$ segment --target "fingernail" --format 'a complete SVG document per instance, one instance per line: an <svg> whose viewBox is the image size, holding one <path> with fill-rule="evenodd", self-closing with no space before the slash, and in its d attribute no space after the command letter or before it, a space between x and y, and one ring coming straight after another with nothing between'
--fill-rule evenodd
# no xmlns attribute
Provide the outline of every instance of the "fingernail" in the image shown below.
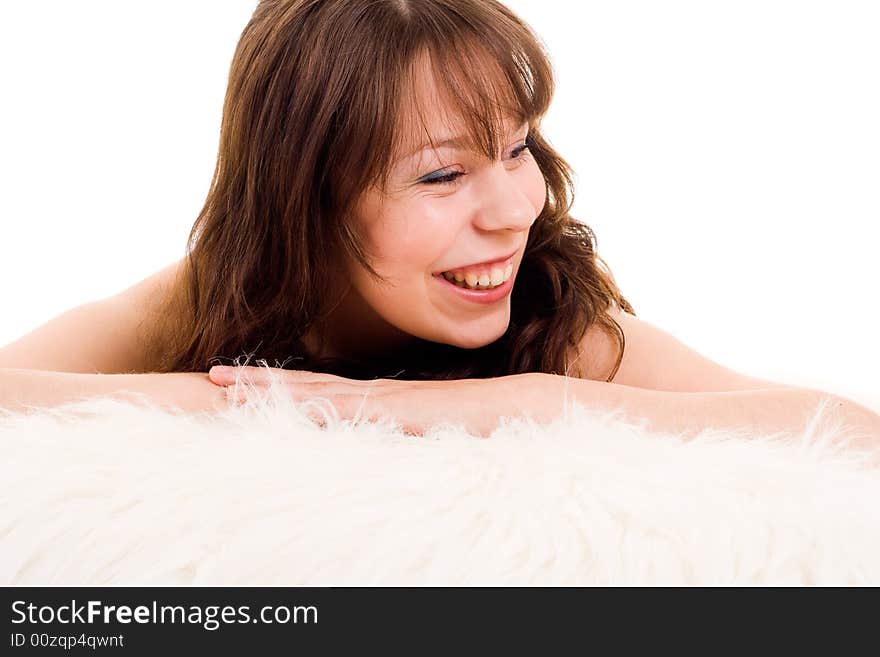
<svg viewBox="0 0 880 657"><path fill-rule="evenodd" d="M227 375L232 373L233 368L229 366L215 365L210 369L210 373L221 375Z"/></svg>

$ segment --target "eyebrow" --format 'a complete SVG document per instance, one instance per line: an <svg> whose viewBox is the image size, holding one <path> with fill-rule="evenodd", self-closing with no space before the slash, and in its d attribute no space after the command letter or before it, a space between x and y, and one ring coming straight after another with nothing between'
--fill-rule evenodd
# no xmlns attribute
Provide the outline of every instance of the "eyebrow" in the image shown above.
<svg viewBox="0 0 880 657"><path fill-rule="evenodd" d="M467 136L456 136L447 138L433 144L437 148L441 148L445 147L449 148L462 149L466 148ZM431 148L431 142L424 142L407 154L401 157L398 161L404 161L425 150Z"/></svg>
<svg viewBox="0 0 880 657"><path fill-rule="evenodd" d="M465 134L461 136L448 137L439 142L435 142L435 147L440 148L445 147L459 149L463 149L467 147L468 138ZM431 147L431 143L427 140L407 154L396 161L401 162ZM528 127L528 121L525 121L518 126L514 132L519 132L524 126Z"/></svg>

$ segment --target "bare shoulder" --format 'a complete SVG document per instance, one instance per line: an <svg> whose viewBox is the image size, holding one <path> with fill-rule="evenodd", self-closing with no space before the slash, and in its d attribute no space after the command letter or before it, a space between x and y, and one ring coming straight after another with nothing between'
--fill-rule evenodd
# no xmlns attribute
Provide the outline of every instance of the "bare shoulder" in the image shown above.
<svg viewBox="0 0 880 657"><path fill-rule="evenodd" d="M613 371L620 355L621 344L606 328L594 322L579 343L577 357L568 375L580 378L606 382ZM623 356L612 382L628 385L635 385L624 381L633 381L634 358L632 345L636 331L629 321L636 318L612 305L607 314L616 321L623 331L625 343Z"/></svg>
<svg viewBox="0 0 880 657"><path fill-rule="evenodd" d="M0 368L29 369L79 373L135 373L145 371L153 347L146 337L152 335L161 317L160 313L184 261L180 260L165 267L119 293L96 301L89 302L65 311L7 345L0 347Z"/></svg>
<svg viewBox="0 0 880 657"><path fill-rule="evenodd" d="M126 288L117 294L107 299L139 314L147 314L160 308L181 272L185 262L185 257L164 267L136 283Z"/></svg>
<svg viewBox="0 0 880 657"><path fill-rule="evenodd" d="M746 375L724 366L699 353L667 331L645 320L612 306L608 314L620 325L625 337L624 353L611 383L649 389L682 392L716 392L770 388L783 388L791 386ZM620 352L619 342L601 327L595 324L587 331L579 346L578 377L605 382L613 370Z"/></svg>
<svg viewBox="0 0 880 657"><path fill-rule="evenodd" d="M138 351L138 369L145 370L147 362L152 362L152 354L162 330L167 328L169 318L168 313L176 312L176 308L167 304L184 271L187 259L183 258L162 268L106 300L107 304L113 306L120 317L129 317L121 325L130 327L129 331L132 348Z"/></svg>

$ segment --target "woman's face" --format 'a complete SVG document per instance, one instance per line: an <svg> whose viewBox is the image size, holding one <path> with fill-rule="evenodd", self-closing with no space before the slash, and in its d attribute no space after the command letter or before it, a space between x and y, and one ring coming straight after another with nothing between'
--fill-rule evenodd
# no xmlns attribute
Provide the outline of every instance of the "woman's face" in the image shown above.
<svg viewBox="0 0 880 657"><path fill-rule="evenodd" d="M411 336L465 348L478 348L499 339L509 326L511 297L530 228L542 210L546 199L545 182L535 160L524 146L529 124L508 124L501 159L492 161L462 145L440 143L463 135L463 126L440 111L444 106L437 93L430 69L418 77L423 106L438 111L425 117L426 127L438 148L417 150L421 143L409 143L395 154L387 190L370 189L360 200L355 213L373 267L389 282L377 282L355 262L348 267L354 298L348 302L359 306L360 331L385 344ZM510 268L510 280L494 292L462 290L439 274L455 270L472 282L484 272L491 278L493 267L504 276ZM493 264L477 264L501 260Z"/></svg>

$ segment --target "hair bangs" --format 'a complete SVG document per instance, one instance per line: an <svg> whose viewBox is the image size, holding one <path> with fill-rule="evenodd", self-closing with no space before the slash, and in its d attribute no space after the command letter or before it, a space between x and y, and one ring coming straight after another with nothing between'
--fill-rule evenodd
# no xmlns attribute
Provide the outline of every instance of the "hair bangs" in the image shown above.
<svg viewBox="0 0 880 657"><path fill-rule="evenodd" d="M437 148L436 138L427 127L427 116L440 114L450 134L463 137L467 147L489 159L499 159L511 129L517 129L524 123L534 126L546 112L552 96L552 79L549 72L520 52L502 56L484 46L474 37L456 40L454 44L431 39L424 44L418 56L412 58L404 71L400 87L407 102L400 102L396 109L393 142L388 150L389 155L379 168L382 188L386 189L392 166L391 153L410 153L424 147ZM424 81L426 75L432 76L438 96L425 97L416 93L419 79Z"/></svg>

